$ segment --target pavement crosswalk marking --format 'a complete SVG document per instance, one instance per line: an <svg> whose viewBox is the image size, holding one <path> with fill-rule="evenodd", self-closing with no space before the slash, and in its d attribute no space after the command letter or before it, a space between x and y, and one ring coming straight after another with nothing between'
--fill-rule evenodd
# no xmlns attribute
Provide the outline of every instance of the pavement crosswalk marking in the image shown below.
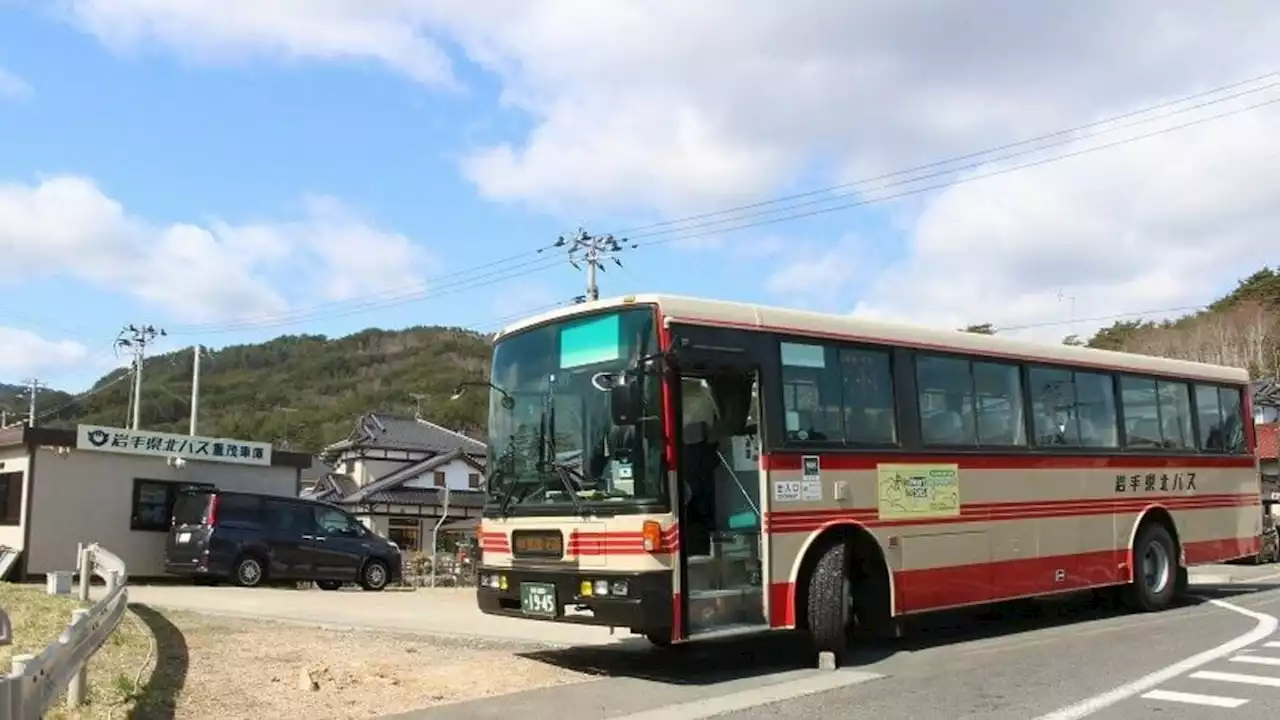
<svg viewBox="0 0 1280 720"><path fill-rule="evenodd" d="M1266 656L1250 655L1238 655L1229 659L1230 662L1270 666L1280 666L1280 658Z"/></svg>
<svg viewBox="0 0 1280 720"><path fill-rule="evenodd" d="M1247 703L1246 699L1200 694L1158 690L1154 690L1141 696L1143 699L1174 702L1230 709L1237 708Z"/></svg>
<svg viewBox="0 0 1280 720"><path fill-rule="evenodd" d="M1271 687L1280 687L1280 677L1254 675L1234 673L1211 671L1199 671L1188 676L1193 679L1208 680Z"/></svg>

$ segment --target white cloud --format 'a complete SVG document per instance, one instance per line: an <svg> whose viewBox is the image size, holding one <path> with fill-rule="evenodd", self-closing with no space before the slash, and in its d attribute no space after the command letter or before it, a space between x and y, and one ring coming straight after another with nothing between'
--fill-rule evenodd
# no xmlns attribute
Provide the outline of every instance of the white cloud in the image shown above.
<svg viewBox="0 0 1280 720"><path fill-rule="evenodd" d="M1055 341L1071 333L1087 336L1119 313L1195 306L1209 301L1275 258L1274 229L1280 221L1280 139L1275 132L1280 112L1260 111L1042 167L956 186L929 201L915 223L908 255L878 276L857 311L866 314L956 327L990 321L998 327L1033 325L1017 335ZM1151 317L1176 316L1185 312L1151 313Z"/></svg>
<svg viewBox="0 0 1280 720"><path fill-rule="evenodd" d="M112 47L131 50L151 41L166 46L181 56L202 62L228 62L244 56L273 56L285 59L354 60L371 59L422 82L440 86L454 86L449 57L416 27L413 4L383 0L273 0L265 3L252 0L64 0L74 21Z"/></svg>
<svg viewBox="0 0 1280 720"><path fill-rule="evenodd" d="M5 327L0 327L0 346L6 349L0 355L0 377L8 381L20 380L29 376L45 377L49 374L75 367L84 362L88 355L88 349L78 342L49 340L27 330Z"/></svg>
<svg viewBox="0 0 1280 720"><path fill-rule="evenodd" d="M430 257L405 237L373 228L333 199L312 199L302 220L239 225L216 221L206 227L183 223L160 226L132 216L87 178L59 175L33 185L16 183L0 184L0 251L11 264L31 269L28 276L68 276L101 288L130 294L187 323L244 320L287 311L291 300L312 292L329 299L343 299L385 287L419 283L430 267ZM284 288L296 288L300 279L314 286L287 298Z"/></svg>
<svg viewBox="0 0 1280 720"><path fill-rule="evenodd" d="M18 76L0 66L0 99L20 99L31 94L31 89L28 83Z"/></svg>
<svg viewBox="0 0 1280 720"><path fill-rule="evenodd" d="M848 296L853 285L868 278L872 269L865 264L866 256L862 243L851 237L835 243L820 244L810 243L793 245L786 253L791 260L774 271L765 281L766 290L791 304L801 306L825 306Z"/></svg>

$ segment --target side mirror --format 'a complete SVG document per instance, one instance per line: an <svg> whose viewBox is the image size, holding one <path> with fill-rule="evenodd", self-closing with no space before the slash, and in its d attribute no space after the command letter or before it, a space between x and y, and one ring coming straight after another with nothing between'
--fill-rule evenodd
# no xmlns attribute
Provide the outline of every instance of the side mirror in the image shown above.
<svg viewBox="0 0 1280 720"><path fill-rule="evenodd" d="M642 383L631 377L624 375L618 375L609 388L611 419L615 425L624 426L638 424L643 411Z"/></svg>

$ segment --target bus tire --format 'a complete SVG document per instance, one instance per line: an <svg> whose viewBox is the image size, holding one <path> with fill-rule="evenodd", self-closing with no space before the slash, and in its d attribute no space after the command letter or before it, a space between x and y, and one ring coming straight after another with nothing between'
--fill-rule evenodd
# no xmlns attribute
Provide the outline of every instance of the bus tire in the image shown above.
<svg viewBox="0 0 1280 720"><path fill-rule="evenodd" d="M1174 541L1168 529L1161 522L1147 522L1140 528L1133 547L1133 580L1124 593L1125 604L1133 610L1144 612L1154 612L1166 609L1173 603L1177 594L1179 566Z"/></svg>
<svg viewBox="0 0 1280 720"><path fill-rule="evenodd" d="M654 646L658 648L668 648L673 645L671 635L672 633L670 629L662 629L644 633L644 637Z"/></svg>
<svg viewBox="0 0 1280 720"><path fill-rule="evenodd" d="M813 567L808 579L807 612L808 628L815 648L819 653L828 652L835 654L838 665L848 651L851 615L851 590L846 555L846 545L842 542L837 542L825 549Z"/></svg>

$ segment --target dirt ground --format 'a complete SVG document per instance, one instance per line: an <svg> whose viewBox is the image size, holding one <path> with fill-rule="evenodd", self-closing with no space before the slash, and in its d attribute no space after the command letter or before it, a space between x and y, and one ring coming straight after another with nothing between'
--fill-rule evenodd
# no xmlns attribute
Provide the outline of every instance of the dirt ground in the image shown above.
<svg viewBox="0 0 1280 720"><path fill-rule="evenodd" d="M136 717L217 718L358 718L400 712L448 703L585 680L588 676L519 657L506 650L479 642L366 632L325 630L290 624L213 617L166 610L159 620L153 617L148 621L157 632L160 664L148 690L140 701ZM159 611L138 608L142 615L159 615Z"/></svg>
<svg viewBox="0 0 1280 720"><path fill-rule="evenodd" d="M89 664L89 704L76 713L65 713L60 702L49 718L169 718L202 719L251 718L263 720L304 717L320 720L370 717L585 680L588 676L517 656L509 647L485 641L366 631L328 630L300 624L222 617L133 604L115 634ZM10 614L14 629L14 645L0 648L0 666L6 670L11 654L38 652L57 638L77 604L73 598L48 596L39 587L0 583L0 607Z"/></svg>

